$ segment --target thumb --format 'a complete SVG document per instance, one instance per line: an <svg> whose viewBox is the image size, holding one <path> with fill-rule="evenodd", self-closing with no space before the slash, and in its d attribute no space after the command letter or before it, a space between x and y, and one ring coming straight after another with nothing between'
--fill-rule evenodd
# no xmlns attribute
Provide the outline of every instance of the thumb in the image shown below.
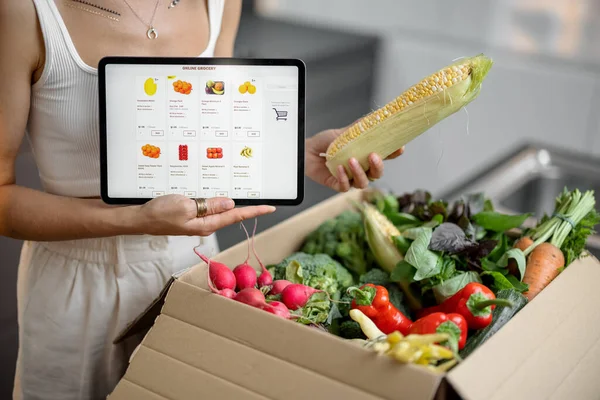
<svg viewBox="0 0 600 400"><path fill-rule="evenodd" d="M230 210L234 208L235 204L233 200L229 198L223 197L216 197L212 198L206 199L207 211L206 215L219 214Z"/></svg>

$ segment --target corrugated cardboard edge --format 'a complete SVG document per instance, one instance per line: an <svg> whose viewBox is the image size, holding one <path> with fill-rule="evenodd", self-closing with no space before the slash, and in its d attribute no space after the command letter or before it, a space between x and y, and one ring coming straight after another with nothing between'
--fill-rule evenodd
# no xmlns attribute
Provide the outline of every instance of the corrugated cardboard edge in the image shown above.
<svg viewBox="0 0 600 400"><path fill-rule="evenodd" d="M152 326L156 318L160 313L169 289L174 281L191 269L190 267L176 273L171 276L155 300L139 315L113 340L113 344L117 344L132 336L143 332L147 332Z"/></svg>
<svg viewBox="0 0 600 400"><path fill-rule="evenodd" d="M119 384L115 391L106 398L138 399L157 400L167 400L167 398L153 392L145 388L127 380L122 380Z"/></svg>
<svg viewBox="0 0 600 400"><path fill-rule="evenodd" d="M381 397L374 396L324 376L319 373L284 360L218 333L217 334L197 325L214 326L211 321L215 316L215 312L205 320L200 309L198 314L188 311L176 317L171 316L165 306L165 312L160 315L144 342L141 352L148 349L179 361L184 364L203 371L268 398L279 399L298 399L317 398L322 399L341 398L349 400L381 400ZM169 300L171 309L181 309L181 305L187 305L186 300L197 300L206 297L206 293L198 294L199 290L188 285L176 281L172 293L180 292ZM226 331L242 331L247 329L240 324L235 324ZM260 335L276 334L268 329L269 323L265 328L266 333L261 331ZM236 317L232 315L227 322L235 321ZM149 375L146 380L153 379ZM138 358L133 363L139 363ZM185 296L192 293L192 297Z"/></svg>
<svg viewBox="0 0 600 400"><path fill-rule="evenodd" d="M264 400L268 398L201 369L195 368L176 359L155 351L143 345L136 356L136 362L132 363L125 376L119 383L115 389L107 398L128 400L132 399L128 393L123 393L123 385L131 390L133 385L145 390L136 390L140 394L133 398L145 398L192 399L213 398L218 393L218 399L235 399Z"/></svg>
<svg viewBox="0 0 600 400"><path fill-rule="evenodd" d="M564 398L597 398L600 391L600 380L591 376L592 371L600 372L600 292L598 284L600 280L600 261L589 255L575 261L569 266L537 296L497 332L458 366L449 372L446 378L463 399L476 400Z"/></svg>

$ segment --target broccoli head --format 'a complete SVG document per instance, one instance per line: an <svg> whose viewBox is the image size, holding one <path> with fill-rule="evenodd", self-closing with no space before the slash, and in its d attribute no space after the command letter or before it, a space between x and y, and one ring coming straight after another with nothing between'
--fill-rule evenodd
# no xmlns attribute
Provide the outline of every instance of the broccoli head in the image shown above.
<svg viewBox="0 0 600 400"><path fill-rule="evenodd" d="M346 320L341 323L339 327L339 336L346 339L366 339L365 335L362 331L360 325L356 321L352 320Z"/></svg>
<svg viewBox="0 0 600 400"><path fill-rule="evenodd" d="M349 271L344 268L341 264L326 254L309 254L302 252L297 252L286 258L276 265L271 268L274 279L284 279L294 283L300 283L326 292L332 297L339 297L340 291L354 284L353 278Z"/></svg>
<svg viewBox="0 0 600 400"><path fill-rule="evenodd" d="M347 210L336 217L323 222L317 229L308 235L301 251L310 254L326 254L342 263L348 269L360 275L366 272L375 260L366 241L364 226L362 218L359 212Z"/></svg>
<svg viewBox="0 0 600 400"><path fill-rule="evenodd" d="M387 285L390 281L390 274L386 272L379 268L373 268L366 273L360 276L359 281L360 285L370 283L376 285Z"/></svg>

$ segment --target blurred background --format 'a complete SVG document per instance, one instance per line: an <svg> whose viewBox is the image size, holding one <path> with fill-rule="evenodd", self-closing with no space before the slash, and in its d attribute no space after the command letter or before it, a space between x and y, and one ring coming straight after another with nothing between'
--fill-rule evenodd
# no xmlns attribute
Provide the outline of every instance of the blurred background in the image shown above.
<svg viewBox="0 0 600 400"><path fill-rule="evenodd" d="M463 111L438 124L408 145L404 156L386 163L385 177L376 185L398 193L423 188L438 196L455 196L465 191L483 188L493 193L508 212L550 212L555 195L568 183L582 190L594 188L600 192L600 47L600 0L373 0L369 1L353 0L245 0L236 48L237 57L290 57L303 59L307 65L306 134L310 136L324 129L344 126L394 98L414 83L459 57L484 53L493 58L495 63L483 86L480 96ZM0 398L10 398L17 350L16 299L17 266L21 242L0 237ZM263 230L335 194L307 180L305 203L299 207L279 209L275 214L260 220L258 231ZM17 162L18 184L40 189L36 167L28 148L25 144ZM220 246L224 249L245 239L238 226L218 232Z"/></svg>

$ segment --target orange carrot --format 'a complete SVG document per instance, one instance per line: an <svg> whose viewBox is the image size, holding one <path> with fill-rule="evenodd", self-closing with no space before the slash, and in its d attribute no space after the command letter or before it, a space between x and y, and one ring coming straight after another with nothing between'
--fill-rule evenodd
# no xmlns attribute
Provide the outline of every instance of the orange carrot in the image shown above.
<svg viewBox="0 0 600 400"><path fill-rule="evenodd" d="M535 242L528 236L524 236L519 239L514 243L513 247L524 251ZM514 259L509 259L508 265L508 269L509 273L515 276L519 277L518 266Z"/></svg>
<svg viewBox="0 0 600 400"><path fill-rule="evenodd" d="M522 281L529 285L529 290L522 294L530 301L535 297L554 279L558 276L560 268L564 267L565 261L562 251L554 245L548 242L544 242L535 247L528 257L526 271Z"/></svg>

